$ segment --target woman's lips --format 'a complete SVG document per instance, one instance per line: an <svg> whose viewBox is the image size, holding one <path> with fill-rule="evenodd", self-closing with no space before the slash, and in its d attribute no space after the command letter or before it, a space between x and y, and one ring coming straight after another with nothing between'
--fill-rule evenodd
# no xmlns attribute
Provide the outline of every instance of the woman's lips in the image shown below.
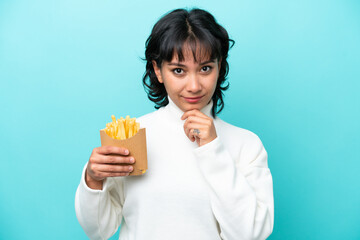
<svg viewBox="0 0 360 240"><path fill-rule="evenodd" d="M184 97L185 100L190 103L196 103L203 97L201 96L199 97Z"/></svg>

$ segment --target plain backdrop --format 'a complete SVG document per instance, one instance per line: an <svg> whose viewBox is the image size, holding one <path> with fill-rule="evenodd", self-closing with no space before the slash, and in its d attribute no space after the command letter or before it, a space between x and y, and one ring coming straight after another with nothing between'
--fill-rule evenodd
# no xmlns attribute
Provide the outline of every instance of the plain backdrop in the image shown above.
<svg viewBox="0 0 360 240"><path fill-rule="evenodd" d="M147 1L93 0L31 0L0 0L0 183L0 239L87 239L75 216L74 199L83 166L87 162L93 148L100 145L99 129L104 128L111 115L138 117L154 110L154 105L148 99L141 82L144 71L144 44L154 23L164 14L173 9L183 7L199 7L210 11L227 30L236 43L229 53L230 72L228 78L231 87L225 93L225 110L218 116L227 122L254 132L261 138L269 156L269 165L274 181L275 219L274 231L269 239L360 239L360 159L359 155L360 113L360 2L355 0L308 0L290 1L284 0L180 1L158 0ZM118 233L111 239L117 239Z"/></svg>

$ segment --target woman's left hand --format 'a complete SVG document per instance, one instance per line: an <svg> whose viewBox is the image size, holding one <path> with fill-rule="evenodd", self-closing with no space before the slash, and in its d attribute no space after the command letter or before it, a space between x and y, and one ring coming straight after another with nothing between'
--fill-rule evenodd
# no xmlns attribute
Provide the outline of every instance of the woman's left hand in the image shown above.
<svg viewBox="0 0 360 240"><path fill-rule="evenodd" d="M199 147L206 144L210 142L216 138L217 136L215 127L213 121L213 119L209 117L200 111L196 109L189 111L185 112L181 118L183 120L187 119L186 120L184 124L184 129L185 133L189 139L194 143L195 139Z"/></svg>

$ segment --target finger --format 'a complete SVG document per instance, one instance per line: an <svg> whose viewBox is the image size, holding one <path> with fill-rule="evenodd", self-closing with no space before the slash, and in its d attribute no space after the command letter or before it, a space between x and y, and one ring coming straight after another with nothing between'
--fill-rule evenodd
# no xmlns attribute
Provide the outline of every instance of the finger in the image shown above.
<svg viewBox="0 0 360 240"><path fill-rule="evenodd" d="M197 116L189 116L186 120L184 124L193 123L197 123L210 126L212 120L210 119Z"/></svg>
<svg viewBox="0 0 360 240"><path fill-rule="evenodd" d="M94 163L109 164L133 164L135 161L134 157L130 156L129 157L125 157L117 155L103 155L101 156L97 156L99 157L94 160Z"/></svg>
<svg viewBox="0 0 360 240"><path fill-rule="evenodd" d="M195 134L194 129L196 129L201 133L205 131L204 125L196 123L190 123L186 125L186 129L185 127L184 129L187 135L190 133L193 133L193 135L198 135L199 133L197 134Z"/></svg>
<svg viewBox="0 0 360 240"><path fill-rule="evenodd" d="M204 134L206 130L201 124L191 123L193 124L188 124L186 128L184 128L185 132L185 133L189 138L190 139L195 139L195 137L197 137L201 138ZM197 129L197 131L194 130Z"/></svg>
<svg viewBox="0 0 360 240"><path fill-rule="evenodd" d="M185 121L184 126L183 124L184 129L188 129L192 127L190 126L195 126L199 128L209 128L211 125L211 121L207 119L200 118L192 116Z"/></svg>
<svg viewBox="0 0 360 240"><path fill-rule="evenodd" d="M181 119L184 120L191 116L197 116L203 118L209 118L208 116L197 110L197 111L192 110L187 112L186 112L182 115Z"/></svg>
<svg viewBox="0 0 360 240"><path fill-rule="evenodd" d="M195 127L196 128L191 128L188 134L190 138L194 138L194 139L198 138L200 139L205 138L203 137L207 135L206 134L204 130L199 130L199 129Z"/></svg>
<svg viewBox="0 0 360 240"><path fill-rule="evenodd" d="M104 175L107 177L118 177L125 176L129 176L130 173L105 173Z"/></svg>
<svg viewBox="0 0 360 240"><path fill-rule="evenodd" d="M181 120L183 120L189 117L190 116L198 116L204 118L210 118L207 115L196 109L192 110L186 112L182 115Z"/></svg>
<svg viewBox="0 0 360 240"><path fill-rule="evenodd" d="M188 132L190 128L204 128L209 127L211 126L211 122L209 120L192 116L185 121L183 128L184 127L185 132L189 133ZM190 127L193 126L195 127Z"/></svg>
<svg viewBox="0 0 360 240"><path fill-rule="evenodd" d="M115 165L103 164L99 164L94 166L93 167L92 171L104 174L105 173L128 173L132 171L133 171L133 166L125 165Z"/></svg>
<svg viewBox="0 0 360 240"><path fill-rule="evenodd" d="M127 172L118 173L114 172L106 172L104 173L100 173L96 174L96 178L99 179L103 180L104 179L110 177L116 177L127 176L131 173Z"/></svg>
<svg viewBox="0 0 360 240"><path fill-rule="evenodd" d="M129 150L125 148L121 147L111 146L104 146L96 148L97 153L106 155L108 154L112 154L125 155L125 156L129 154Z"/></svg>

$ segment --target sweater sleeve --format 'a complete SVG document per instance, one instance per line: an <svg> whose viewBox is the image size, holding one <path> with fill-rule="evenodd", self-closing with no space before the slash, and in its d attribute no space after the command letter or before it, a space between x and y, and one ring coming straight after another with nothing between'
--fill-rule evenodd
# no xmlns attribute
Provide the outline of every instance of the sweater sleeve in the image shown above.
<svg viewBox="0 0 360 240"><path fill-rule="evenodd" d="M272 233L274 220L273 182L271 174L267 164L267 154L259 138L254 133L242 149L240 154L234 160L228 151L224 146L219 136L211 142L194 150L201 171L210 189L211 204L214 215L218 222L221 230L220 236L225 240L236 240L265 239Z"/></svg>
<svg viewBox="0 0 360 240"><path fill-rule="evenodd" d="M81 180L76 192L75 201L75 208L77 219L88 237L93 240L97 239L101 240L110 238L114 234L115 234L122 220L122 208L124 200L123 197L123 184L120 177L115 180L114 178L107 178L104 182L102 190L95 190L88 187L85 181L85 177L86 165L82 174Z"/></svg>

